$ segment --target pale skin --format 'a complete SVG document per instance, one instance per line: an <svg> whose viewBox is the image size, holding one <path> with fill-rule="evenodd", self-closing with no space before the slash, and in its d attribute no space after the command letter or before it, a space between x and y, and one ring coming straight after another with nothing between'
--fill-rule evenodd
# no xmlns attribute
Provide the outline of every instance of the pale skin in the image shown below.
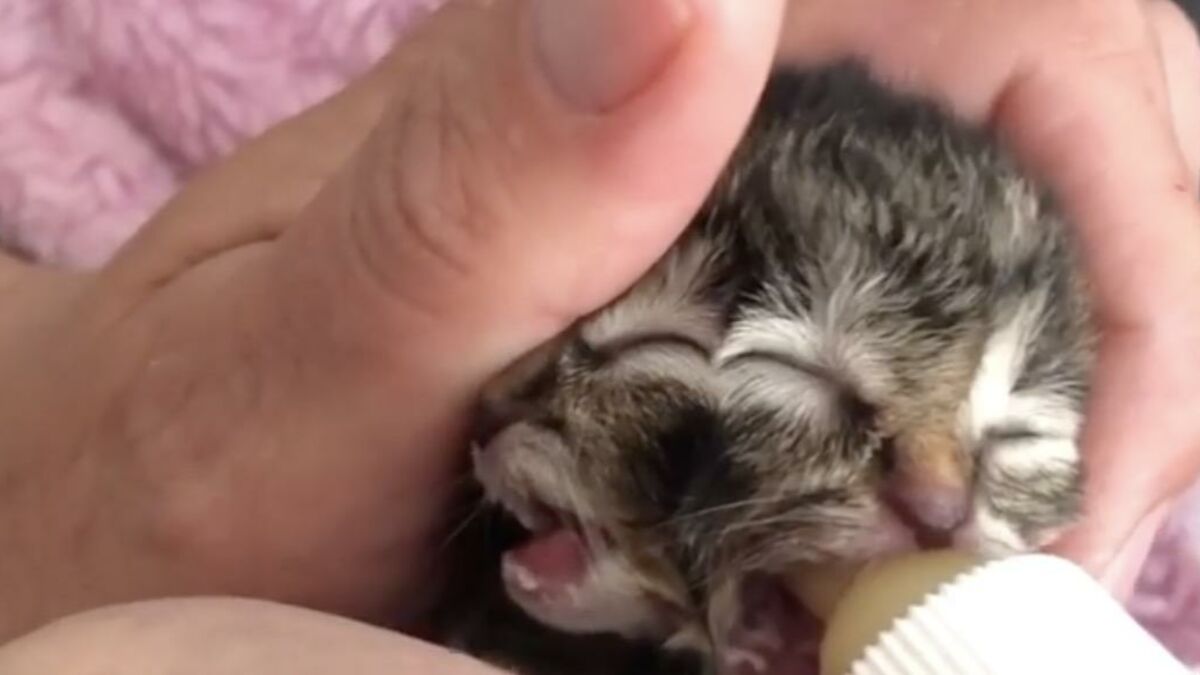
<svg viewBox="0 0 1200 675"><path fill-rule="evenodd" d="M300 657L311 671L489 673L486 667L369 625L272 604L227 600L131 602L169 595L243 595L303 605L368 621L407 625L428 605L446 506L462 466L462 438L477 387L506 363L621 291L664 250L698 204L744 125L783 33L782 55L804 61L857 52L892 80L942 97L966 115L999 128L1025 162L1055 187L1083 233L1104 331L1101 371L1085 443L1093 467L1088 520L1057 547L1124 594L1164 511L1200 469L1200 212L1196 199L1200 145L1200 50L1189 27L1169 2L1126 0L768 0L553 0L577 17L545 33L561 38L535 50L534 0L463 1L437 16L346 92L267 133L190 185L105 269L80 276L0 262L0 427L6 431L0 462L0 643L55 619L104 606L0 647L0 672L91 674L108 659L124 673L300 673ZM586 14L588 4L615 11L606 19ZM296 644L324 644L307 655Z"/></svg>

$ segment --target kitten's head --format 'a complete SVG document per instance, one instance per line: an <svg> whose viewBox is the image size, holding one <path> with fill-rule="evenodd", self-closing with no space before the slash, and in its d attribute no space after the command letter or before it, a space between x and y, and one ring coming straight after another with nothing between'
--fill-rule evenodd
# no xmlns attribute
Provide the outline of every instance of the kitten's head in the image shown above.
<svg viewBox="0 0 1200 675"><path fill-rule="evenodd" d="M794 348L811 337L782 310L733 314L721 282L720 248L698 237L678 249L625 297L522 360L495 382L484 399L495 428L474 456L476 474L491 500L503 506L533 532L528 542L506 554L503 575L509 596L536 619L570 632L613 632L716 653L727 671L793 661L791 636L812 620L778 582L805 564L860 560L919 547L957 546L993 555L1037 547L1074 517L1079 478L1070 421L1044 459L1028 451L997 474L979 459L989 452L989 435L964 416L977 402L980 353L972 330L914 333L872 346L888 360L926 363L929 387L869 376L872 362L844 343L829 360L807 359ZM1000 443L1047 443L1025 427L1021 436ZM1064 403L1056 414L1069 414L1072 403Z"/></svg>

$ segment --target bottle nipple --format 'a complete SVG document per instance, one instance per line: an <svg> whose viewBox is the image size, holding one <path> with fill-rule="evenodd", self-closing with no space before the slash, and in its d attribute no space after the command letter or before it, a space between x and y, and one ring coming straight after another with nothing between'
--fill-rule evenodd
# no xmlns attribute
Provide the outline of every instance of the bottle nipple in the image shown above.
<svg viewBox="0 0 1200 675"><path fill-rule="evenodd" d="M820 651L822 675L846 675L869 647L899 619L946 583L981 563L980 559L958 551L941 550L918 552L872 562L854 570L843 566L811 567L798 571L788 579L789 588L809 609L827 624Z"/></svg>

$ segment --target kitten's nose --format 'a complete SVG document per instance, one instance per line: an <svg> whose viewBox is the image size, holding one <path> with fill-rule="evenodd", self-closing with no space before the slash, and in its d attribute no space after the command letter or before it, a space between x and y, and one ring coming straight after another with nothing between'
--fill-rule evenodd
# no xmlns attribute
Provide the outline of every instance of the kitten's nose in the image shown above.
<svg viewBox="0 0 1200 675"><path fill-rule="evenodd" d="M950 545L955 531L967 520L970 497L970 482L951 452L939 456L931 454L900 456L883 487L885 502L896 515L913 533L921 548L942 548Z"/></svg>
<svg viewBox="0 0 1200 675"><path fill-rule="evenodd" d="M905 481L891 485L886 494L886 500L890 508L905 525L911 529L918 545L924 549L949 547L952 543L954 533L965 521L967 516L968 496L965 486L939 484L929 481Z"/></svg>
<svg viewBox="0 0 1200 675"><path fill-rule="evenodd" d="M955 531L967 520L970 497L971 473L954 433L938 425L919 427L915 433L901 435L892 445L888 471L883 488L883 498L892 511L913 533L921 548L941 548L951 545Z"/></svg>

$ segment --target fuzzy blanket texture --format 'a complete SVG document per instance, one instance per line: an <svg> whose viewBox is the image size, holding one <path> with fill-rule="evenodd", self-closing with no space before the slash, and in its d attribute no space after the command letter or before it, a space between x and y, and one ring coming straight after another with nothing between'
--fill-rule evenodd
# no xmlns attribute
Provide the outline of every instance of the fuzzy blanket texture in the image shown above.
<svg viewBox="0 0 1200 675"><path fill-rule="evenodd" d="M100 265L191 173L219 159L247 138L330 94L372 63L416 20L442 0L121 0L0 0L0 243L35 260L76 268ZM1159 537L1129 609L1186 663L1200 673L1200 494L1186 499Z"/></svg>

